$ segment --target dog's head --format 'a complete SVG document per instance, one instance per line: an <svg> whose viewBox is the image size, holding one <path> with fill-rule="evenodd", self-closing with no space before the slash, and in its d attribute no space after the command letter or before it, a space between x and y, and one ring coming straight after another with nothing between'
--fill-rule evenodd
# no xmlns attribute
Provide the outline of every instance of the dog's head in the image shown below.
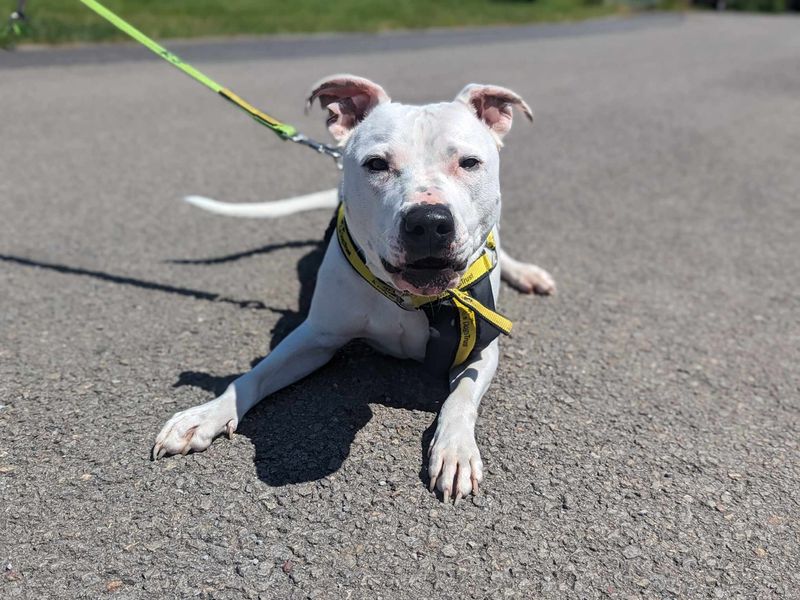
<svg viewBox="0 0 800 600"><path fill-rule="evenodd" d="M471 84L465 87L452 102L415 106L394 103L380 86L366 79L349 75L328 77L315 85L308 100L309 106L316 100L328 111L328 130L344 149L342 190L348 226L356 243L360 246L373 273L401 290L419 294L433 295L456 286L470 261L480 250L500 215L499 150L503 137L511 128L513 106L519 107L528 119L532 119L531 109L516 93L502 87Z"/></svg>

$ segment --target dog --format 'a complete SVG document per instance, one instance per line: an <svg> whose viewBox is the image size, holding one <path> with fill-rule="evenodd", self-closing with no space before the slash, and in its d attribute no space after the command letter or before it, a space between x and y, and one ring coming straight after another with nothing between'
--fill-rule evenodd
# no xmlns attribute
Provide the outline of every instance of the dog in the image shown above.
<svg viewBox="0 0 800 600"><path fill-rule="evenodd" d="M190 200L195 204L230 215L267 216L338 205L336 232L329 241L317 278L316 287L307 318L254 368L234 381L219 398L174 414L158 434L152 452L155 461L165 455L205 450L220 433L231 436L246 413L262 399L320 368L348 341L359 338L386 354L433 364L449 380L450 392L440 411L428 455L429 488L454 501L478 491L484 470L474 434L479 404L494 375L498 362L498 336L511 326L495 309L501 277L521 293L553 294L554 279L542 268L516 260L501 249L498 229L501 210L499 179L499 149L512 124L513 108L532 121L532 111L522 98L509 89L492 85L468 84L453 101L417 106L392 102L382 87L366 78L340 74L317 82L308 99L309 108L316 100L328 112L327 127L342 149L343 173L338 193L318 193L299 199L237 209L199 197Z"/></svg>

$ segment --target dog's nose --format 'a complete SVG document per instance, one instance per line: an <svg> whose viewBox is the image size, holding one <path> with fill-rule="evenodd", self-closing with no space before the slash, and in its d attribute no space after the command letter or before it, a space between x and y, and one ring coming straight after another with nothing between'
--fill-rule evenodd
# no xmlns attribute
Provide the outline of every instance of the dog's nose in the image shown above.
<svg viewBox="0 0 800 600"><path fill-rule="evenodd" d="M446 206L439 204L420 204L412 208L405 214L401 226L401 231L407 253L413 257L428 257L449 247L455 236L455 223L452 213Z"/></svg>

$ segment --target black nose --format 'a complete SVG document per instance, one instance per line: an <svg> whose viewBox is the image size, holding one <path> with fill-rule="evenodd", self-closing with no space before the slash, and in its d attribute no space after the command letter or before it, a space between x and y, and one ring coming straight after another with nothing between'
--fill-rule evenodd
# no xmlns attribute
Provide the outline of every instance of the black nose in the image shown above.
<svg viewBox="0 0 800 600"><path fill-rule="evenodd" d="M401 234L410 259L429 257L449 248L455 236L455 223L451 211L445 206L438 204L422 204L413 207L405 214L401 226Z"/></svg>

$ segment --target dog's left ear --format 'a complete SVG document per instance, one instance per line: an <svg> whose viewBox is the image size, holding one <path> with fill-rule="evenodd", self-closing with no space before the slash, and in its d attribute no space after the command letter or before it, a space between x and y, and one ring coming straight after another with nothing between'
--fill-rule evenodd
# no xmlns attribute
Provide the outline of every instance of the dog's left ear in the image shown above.
<svg viewBox="0 0 800 600"><path fill-rule="evenodd" d="M347 140L355 126L363 120L371 110L381 103L389 102L390 98L381 86L367 79L348 74L327 77L321 80L314 85L307 101L306 110L310 109L314 101L318 98L322 108L328 108L327 124L331 134L341 145Z"/></svg>
<svg viewBox="0 0 800 600"><path fill-rule="evenodd" d="M513 110L514 105L520 109L529 121L533 121L533 114L531 109L521 97L511 90L497 86L474 84L469 84L457 95L456 100L464 103L474 112L476 116L486 124L494 134L499 143L512 126Z"/></svg>

